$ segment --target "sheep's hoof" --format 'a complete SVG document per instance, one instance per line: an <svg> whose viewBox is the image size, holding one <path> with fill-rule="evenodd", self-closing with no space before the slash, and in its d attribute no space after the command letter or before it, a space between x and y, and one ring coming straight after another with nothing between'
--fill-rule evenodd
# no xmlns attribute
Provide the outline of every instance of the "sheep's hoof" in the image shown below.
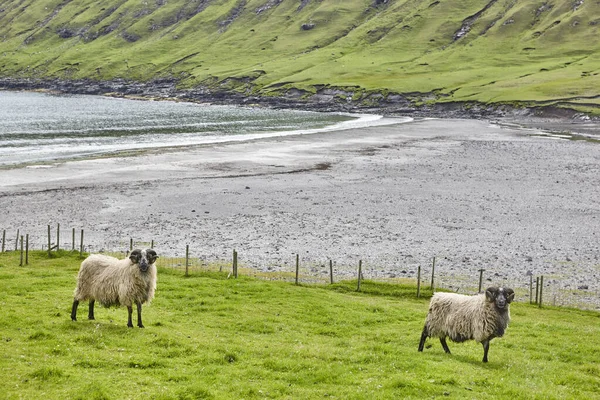
<svg viewBox="0 0 600 400"><path fill-rule="evenodd" d="M133 324L128 324L128 326L127 324L128 328L133 328Z"/></svg>
<svg viewBox="0 0 600 400"><path fill-rule="evenodd" d="M140 325L142 324L138 325L139 328L145 328L144 325Z"/></svg>

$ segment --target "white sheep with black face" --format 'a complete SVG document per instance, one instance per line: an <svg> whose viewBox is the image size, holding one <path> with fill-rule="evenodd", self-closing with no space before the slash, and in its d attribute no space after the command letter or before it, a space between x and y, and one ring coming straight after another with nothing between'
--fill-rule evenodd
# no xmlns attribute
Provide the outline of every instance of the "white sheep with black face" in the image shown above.
<svg viewBox="0 0 600 400"><path fill-rule="evenodd" d="M132 320L132 307L134 303L137 307L137 326L143 328L141 313L143 303L148 303L153 299L156 288L157 274L155 262L158 257L156 252L152 249L134 249L127 258L120 260L114 257L97 254L91 255L82 262L78 275L71 315L71 320L76 321L77 309L80 301L89 300L89 309L88 318L94 321L94 305L96 300L106 307L115 306L126 306L128 310L128 327L133 327Z"/></svg>
<svg viewBox="0 0 600 400"><path fill-rule="evenodd" d="M422 353L427 337L438 337L446 353L451 353L446 342L446 336L455 342L460 342L471 340L482 343L484 350L483 362L488 362L489 343L494 338L503 336L510 320L509 305L514 299L515 293L511 288L491 287L481 294L470 296L453 293L435 293L431 299L429 310L425 323L418 350Z"/></svg>

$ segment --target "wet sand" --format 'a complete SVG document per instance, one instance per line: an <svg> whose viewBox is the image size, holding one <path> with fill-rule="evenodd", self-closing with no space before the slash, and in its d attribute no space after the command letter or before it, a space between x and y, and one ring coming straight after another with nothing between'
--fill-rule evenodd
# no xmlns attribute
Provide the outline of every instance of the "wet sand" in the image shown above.
<svg viewBox="0 0 600 400"><path fill-rule="evenodd" d="M480 269L485 269L485 284L514 286L521 300L528 301L529 275L545 275L545 302L600 309L600 143L535 136L538 131L496 125L486 121L450 119L425 119L403 124L190 148L154 151L138 156L67 162L49 166L0 170L0 226L11 238L16 229L30 234L33 244L40 247L46 239L46 226L60 223L64 230L85 229L86 242L94 250L124 250L130 237L140 241L154 241L158 253L167 256L182 256L188 243L194 256L209 260L226 260L234 247L240 255L240 261L251 268L290 272L294 254L300 253L304 264L312 265L315 274L326 273L320 266L332 258L340 275L352 275L360 258L364 261L366 278L415 277L419 264L428 278L432 257L436 257L437 285L468 293L476 289Z"/></svg>

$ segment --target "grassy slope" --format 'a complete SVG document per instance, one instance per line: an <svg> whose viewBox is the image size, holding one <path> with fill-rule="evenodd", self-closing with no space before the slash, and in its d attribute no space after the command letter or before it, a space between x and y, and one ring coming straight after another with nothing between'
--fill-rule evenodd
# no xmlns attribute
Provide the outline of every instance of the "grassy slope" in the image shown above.
<svg viewBox="0 0 600 400"><path fill-rule="evenodd" d="M230 77L248 77L254 81L253 90L265 94L291 87L314 91L314 85L358 86L362 89L403 93L438 93L440 101L507 102L525 100L550 102L560 100L598 107L600 83L600 3L551 0L547 2L502 0L488 2L479 0L439 1L399 0L375 7L373 0L333 1L309 1L303 9L298 2L257 0L140 1L136 0L114 0L110 2L43 0L6 0L0 13L0 70L3 76L33 76L107 79L119 77L141 80L157 77L175 77L185 87L216 83ZM477 15L465 36L455 42L453 38L467 17ZM301 30L302 23L314 23L312 30Z"/></svg>
<svg viewBox="0 0 600 400"><path fill-rule="evenodd" d="M152 305L144 308L145 329L127 329L125 309L97 309L95 322L86 320L86 303L80 307L79 322L70 321L69 314L79 257L66 255L50 259L42 252L33 254L31 266L19 267L17 253L0 253L0 366L3 378L0 383L3 398L88 399L193 399L315 398L372 399L441 397L446 398L514 398L518 399L599 398L600 372L597 362L600 328L598 313L556 308L539 309L526 304L512 304L513 321L505 337L492 341L489 364L481 364L482 348L474 342L450 345L454 355L444 354L438 341L430 340L424 354L416 351L428 300L413 298L414 288L364 282L364 293L354 293L354 284L340 284L333 287L311 287L241 278L228 280L221 274L197 274L185 279L179 271L159 270L159 289Z"/></svg>

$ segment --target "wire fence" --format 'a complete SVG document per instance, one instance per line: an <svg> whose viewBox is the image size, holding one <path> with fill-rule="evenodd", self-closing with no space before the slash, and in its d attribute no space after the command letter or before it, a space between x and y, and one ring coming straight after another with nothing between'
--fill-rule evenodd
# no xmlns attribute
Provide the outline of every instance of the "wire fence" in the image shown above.
<svg viewBox="0 0 600 400"><path fill-rule="evenodd" d="M301 255L290 253L288 257L278 258L263 256L253 259L231 248L229 257L212 258L186 244L177 254L159 255L156 266L181 271L183 275L204 271L224 272L233 278L242 275L267 280L292 282L298 284L330 284L342 281L355 280L359 291L361 281L366 279L371 281L402 284L411 283L417 286L417 297L422 287L433 291L442 290L468 294L478 293L495 283L497 277L492 270L478 269L458 272L448 269L443 260L433 258L422 262L393 266L379 264L366 259L357 259L353 262L313 258L308 254ZM541 305L564 306L585 309L600 310L600 293L598 282L588 280L589 284L574 288L571 283L558 274L542 276L529 273L521 277L504 277L501 285L514 288L517 301ZM28 265L28 249L39 249L50 252L60 250L76 251L83 255L89 253L102 253L124 259L133 248L154 248L154 241L147 242L135 241L131 238L110 246L84 243L84 231L72 229L61 237L60 225L55 228L48 226L46 239L40 235L30 236L19 231L8 238L5 229L2 233L1 251L21 251L21 265Z"/></svg>

